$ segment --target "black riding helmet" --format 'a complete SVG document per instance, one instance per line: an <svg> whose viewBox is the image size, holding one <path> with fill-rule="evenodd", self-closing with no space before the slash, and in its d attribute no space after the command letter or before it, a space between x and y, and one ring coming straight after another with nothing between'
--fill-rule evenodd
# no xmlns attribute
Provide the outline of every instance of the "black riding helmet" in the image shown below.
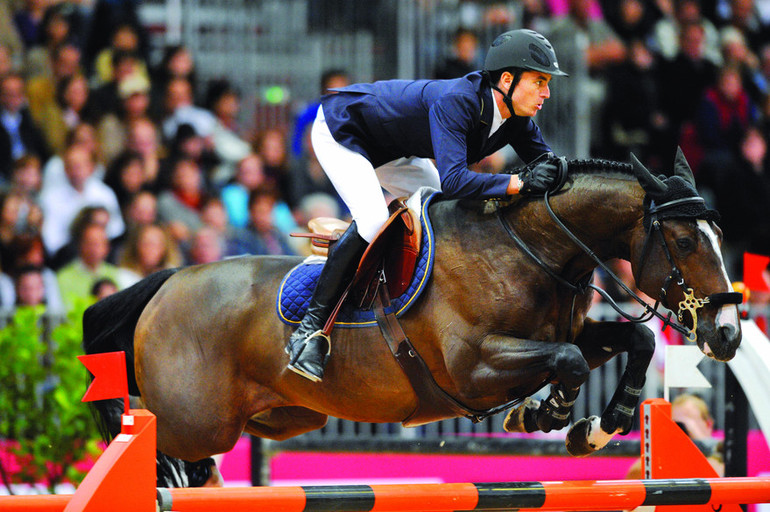
<svg viewBox="0 0 770 512"><path fill-rule="evenodd" d="M554 49L548 40L538 32L528 29L519 29L506 32L498 36L492 43L486 56L483 70L488 78L490 72L513 68L524 70L539 71L555 76L568 76L568 74L560 70ZM513 109L510 96L515 85L510 88L507 95L490 80L491 86L503 95L507 107L512 113Z"/></svg>

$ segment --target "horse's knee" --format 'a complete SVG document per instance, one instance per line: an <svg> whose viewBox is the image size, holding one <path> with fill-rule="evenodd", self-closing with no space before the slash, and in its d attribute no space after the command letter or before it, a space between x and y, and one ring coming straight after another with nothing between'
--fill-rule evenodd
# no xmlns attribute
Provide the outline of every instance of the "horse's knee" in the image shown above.
<svg viewBox="0 0 770 512"><path fill-rule="evenodd" d="M579 348L575 345L567 343L560 344L555 352L553 362L558 381L565 387L574 389L579 387L587 380L590 370L587 362Z"/></svg>
<svg viewBox="0 0 770 512"><path fill-rule="evenodd" d="M654 333L646 326L637 324L632 337L632 345L629 351L631 353L636 354L641 358L648 360L648 361L652 359L656 345Z"/></svg>

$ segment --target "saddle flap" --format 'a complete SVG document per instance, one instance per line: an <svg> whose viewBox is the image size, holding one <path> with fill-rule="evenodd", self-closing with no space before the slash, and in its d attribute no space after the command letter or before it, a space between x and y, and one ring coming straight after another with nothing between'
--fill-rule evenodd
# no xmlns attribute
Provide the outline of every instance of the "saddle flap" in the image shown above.
<svg viewBox="0 0 770 512"><path fill-rule="evenodd" d="M403 199L399 198L389 204L391 215L367 249L363 256L354 280L353 293L357 304L368 309L373 302L376 287L371 284L379 278L378 270L383 269L386 277L388 289L391 297L398 297L407 290L413 278L420 247L420 220L415 218L416 214L407 207Z"/></svg>

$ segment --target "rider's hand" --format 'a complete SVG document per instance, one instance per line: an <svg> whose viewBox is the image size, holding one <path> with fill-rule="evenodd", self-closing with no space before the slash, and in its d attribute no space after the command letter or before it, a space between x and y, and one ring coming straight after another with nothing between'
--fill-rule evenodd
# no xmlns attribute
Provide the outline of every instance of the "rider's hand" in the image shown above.
<svg viewBox="0 0 770 512"><path fill-rule="evenodd" d="M518 175L521 182L520 194L537 195L541 195L550 190L555 190L559 184L560 176L560 163L559 158L555 157L552 153L548 153L540 158L522 171Z"/></svg>

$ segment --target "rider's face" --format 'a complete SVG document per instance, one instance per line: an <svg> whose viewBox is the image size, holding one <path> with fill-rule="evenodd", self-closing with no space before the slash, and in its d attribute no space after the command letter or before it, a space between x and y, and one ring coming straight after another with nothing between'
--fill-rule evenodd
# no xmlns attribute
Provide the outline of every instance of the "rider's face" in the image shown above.
<svg viewBox="0 0 770 512"><path fill-rule="evenodd" d="M544 101L550 97L549 83L551 79L551 75L546 73L535 71L525 71L522 75L521 79L515 87L511 96L515 115L522 117L533 117L542 109Z"/></svg>

